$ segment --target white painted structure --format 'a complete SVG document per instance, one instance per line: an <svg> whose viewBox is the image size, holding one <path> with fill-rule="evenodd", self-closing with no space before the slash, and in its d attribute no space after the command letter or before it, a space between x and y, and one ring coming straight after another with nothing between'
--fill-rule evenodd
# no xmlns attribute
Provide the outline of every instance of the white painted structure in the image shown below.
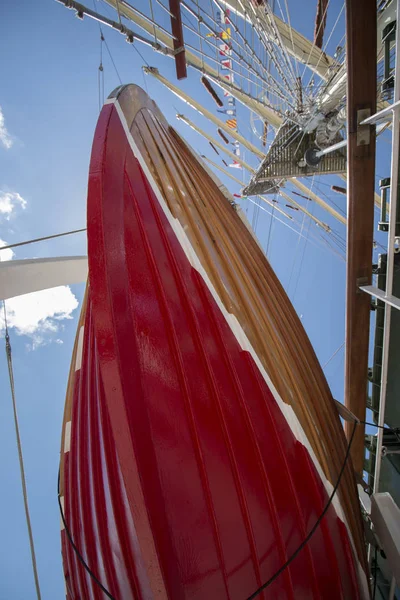
<svg viewBox="0 0 400 600"><path fill-rule="evenodd" d="M0 300L5 300L14 297L46 289L64 285L68 285L85 282L88 274L88 261L87 256L77 256L75 257L63 257L17 260L13 260L0 262Z"/></svg>

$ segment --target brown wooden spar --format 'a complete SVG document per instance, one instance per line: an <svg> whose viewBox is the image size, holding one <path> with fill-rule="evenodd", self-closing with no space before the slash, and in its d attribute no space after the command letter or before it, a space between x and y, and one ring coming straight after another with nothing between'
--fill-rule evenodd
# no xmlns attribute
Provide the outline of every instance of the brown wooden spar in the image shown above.
<svg viewBox="0 0 400 600"><path fill-rule="evenodd" d="M343 195L347 195L347 189L341 186L333 185L331 186L331 190L335 192Z"/></svg>
<svg viewBox="0 0 400 600"><path fill-rule="evenodd" d="M323 40L326 24L328 4L329 4L329 0L318 0L315 24L314 37L314 43L317 48L321 49L323 44Z"/></svg>
<svg viewBox="0 0 400 600"><path fill-rule="evenodd" d="M171 15L171 27L174 38L173 42L174 48L174 54L176 69L177 80L183 79L187 77L187 72L185 52L183 32L181 13L180 4L180 0L169 0L169 7Z"/></svg>
<svg viewBox="0 0 400 600"><path fill-rule="evenodd" d="M372 274L372 261L374 205L375 143L375 130L369 126L361 126L357 124L370 114L376 113L376 90L377 20L375 0L346 0L347 64L347 113L348 117L347 188L348 217L347 222L347 284L346 329L345 386L345 405L361 420L365 419L367 393L367 378L370 310L370 298L359 290L359 285L371 283ZM352 447L352 457L355 470L361 476L363 468L364 446L364 428L359 425ZM352 428L346 423L345 427L348 438Z"/></svg>

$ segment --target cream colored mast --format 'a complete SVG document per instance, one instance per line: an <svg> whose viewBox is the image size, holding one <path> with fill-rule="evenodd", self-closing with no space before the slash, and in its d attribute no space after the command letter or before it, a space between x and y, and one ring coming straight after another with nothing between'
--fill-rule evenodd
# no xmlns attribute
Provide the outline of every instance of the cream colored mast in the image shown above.
<svg viewBox="0 0 400 600"><path fill-rule="evenodd" d="M230 128L221 120L195 100L189 96L168 80L159 73L158 69L151 67L143 67L144 72L150 75L162 83L177 96L212 122L222 130L233 137L243 145L246 149L255 154L258 158L263 159L265 155L262 151L252 144L241 135Z"/></svg>
<svg viewBox="0 0 400 600"><path fill-rule="evenodd" d="M176 114L177 119L182 121L206 139L213 145L221 150L233 160L240 164L245 169L252 173L256 172L252 167L228 149L226 145L221 143L210 135L201 129L185 116L181 114Z"/></svg>
<svg viewBox="0 0 400 600"><path fill-rule="evenodd" d="M320 227L326 232L328 233L332 230L329 226L321 221L287 194L287 193L280 189L279 193L285 200L289 202L297 208L304 213Z"/></svg>
<svg viewBox="0 0 400 600"><path fill-rule="evenodd" d="M228 171L210 159L204 156L203 159L205 160L216 169L225 174L229 178L234 181L243 188L243 182L242 182ZM293 220L293 216L289 215L273 202L264 197L260 195L255 196L263 201L275 210L285 216L288 220Z"/></svg>
<svg viewBox="0 0 400 600"><path fill-rule="evenodd" d="M329 233L331 230L329 226L318 219L296 201L287 194L280 188L279 195L292 205L305 214L327 233ZM206 161L212 165L217 169L236 182L242 186L243 185L241 181L216 163L206 157L204 157ZM281 213L289 219L293 220L293 217L287 214L274 203L268 200L264 197L260 195L255 196L260 199L264 202L273 207L275 211L277 211Z"/></svg>
<svg viewBox="0 0 400 600"><path fill-rule="evenodd" d="M321 221L313 215L306 209L280 189L279 194L304 213L318 225L327 232L331 231L329 226ZM188 119L182 115L180 115L180 119L209 141L216 146L220 147L220 149L228 154L229 150L225 149L223 145L218 142L195 125ZM314 193L301 183L303 193L306 190L310 199L314 199ZM252 167L243 161L241 161L244 168L250 172L253 172ZM230 174L226 173L233 179L242 184L239 180ZM267 203L268 203L263 196L257 196ZM291 180L294 185L299 184L296 180ZM223 170L220 166L216 168ZM237 157L233 155L237 162Z"/></svg>
<svg viewBox="0 0 400 600"><path fill-rule="evenodd" d="M154 77L174 93L181 99L224 131L233 138L240 142L243 146L259 158L264 158L265 154L261 151L253 144L249 142L242 136L235 131L229 128L226 124L211 113L195 100L182 91L176 86L159 74L158 70L152 68L144 67L144 71ZM340 222L345 224L347 220L328 204L303 184L295 179L289 180L305 194L328 212L336 219ZM205 133L198 128L195 129L203 135ZM209 139L208 134L205 134L206 139Z"/></svg>

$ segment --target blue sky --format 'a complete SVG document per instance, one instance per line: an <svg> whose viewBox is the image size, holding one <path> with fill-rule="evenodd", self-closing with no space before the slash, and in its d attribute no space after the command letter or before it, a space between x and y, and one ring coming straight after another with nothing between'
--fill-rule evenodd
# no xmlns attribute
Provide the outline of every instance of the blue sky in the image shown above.
<svg viewBox="0 0 400 600"><path fill-rule="evenodd" d="M21 0L3 3L0 12L0 103L3 119L3 141L0 145L0 240L10 243L85 226L87 176L92 138L98 114L98 73L100 45L98 24L87 19L81 22L56 1L36 2ZM45 295L40 302L16 305L11 333L18 407L31 513L43 600L53 600L65 597L61 565L57 495L57 478L61 424L69 365L79 309L74 306L82 300L84 285L77 285L68 290ZM270 226L270 217L261 211L256 231L264 248L269 244L269 258L296 307L322 364L326 362L344 340L345 292L345 263L324 248L317 248L276 222ZM35 597L22 499L5 352L0 355L0 376L2 383L0 410L0 469L2 485L0 500L0 529L2 536L0 555L0 600L29 600ZM142 60L118 33L105 29L105 35L123 82L133 82L145 87L169 120L198 151L216 160L207 143L175 118L176 108L215 136L215 129L141 71ZM16 249L15 258L86 254L85 234L69 237ZM308 37L312 36L316 0L306 0L296 9L297 2L289 2L293 25ZM327 367L326 373L334 395L340 400L343 396L343 349ZM215 105L199 82L199 75L189 71L189 77L181 86L211 110L215 110ZM174 62L139 45L145 59L174 81ZM105 49L103 59L106 96L120 83ZM244 135L255 141L249 127L248 112L238 107L239 128ZM345 236L344 229L319 208L314 206L309 209ZM343 3L335 0L331 3L328 30ZM222 176L223 181L234 194L240 192L237 186ZM254 207L243 202L242 206L252 222ZM315 225L305 220L303 234L316 231ZM345 211L345 197L337 195L333 200ZM388 148L383 143L381 164L387 156ZM343 14L338 26L343 34ZM327 191L326 183L323 179L319 187ZM377 170L387 176L386 166Z"/></svg>

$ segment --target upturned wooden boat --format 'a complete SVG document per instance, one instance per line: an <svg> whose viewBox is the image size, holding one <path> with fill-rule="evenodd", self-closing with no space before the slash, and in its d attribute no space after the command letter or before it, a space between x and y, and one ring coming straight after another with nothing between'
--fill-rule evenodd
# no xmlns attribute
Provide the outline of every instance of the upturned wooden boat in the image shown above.
<svg viewBox="0 0 400 600"><path fill-rule="evenodd" d="M308 338L286 294L254 238L215 180L174 130L166 122L156 106L137 85L118 87L102 109L94 138L89 179L88 204L89 282L75 343L65 409L60 474L60 505L62 509L62 550L68 599L215 599L246 600L275 575L300 546L322 514L345 461L347 444L333 398ZM258 597L276 599L353 599L369 597L361 517L352 466L348 460L336 495L309 541Z"/></svg>

